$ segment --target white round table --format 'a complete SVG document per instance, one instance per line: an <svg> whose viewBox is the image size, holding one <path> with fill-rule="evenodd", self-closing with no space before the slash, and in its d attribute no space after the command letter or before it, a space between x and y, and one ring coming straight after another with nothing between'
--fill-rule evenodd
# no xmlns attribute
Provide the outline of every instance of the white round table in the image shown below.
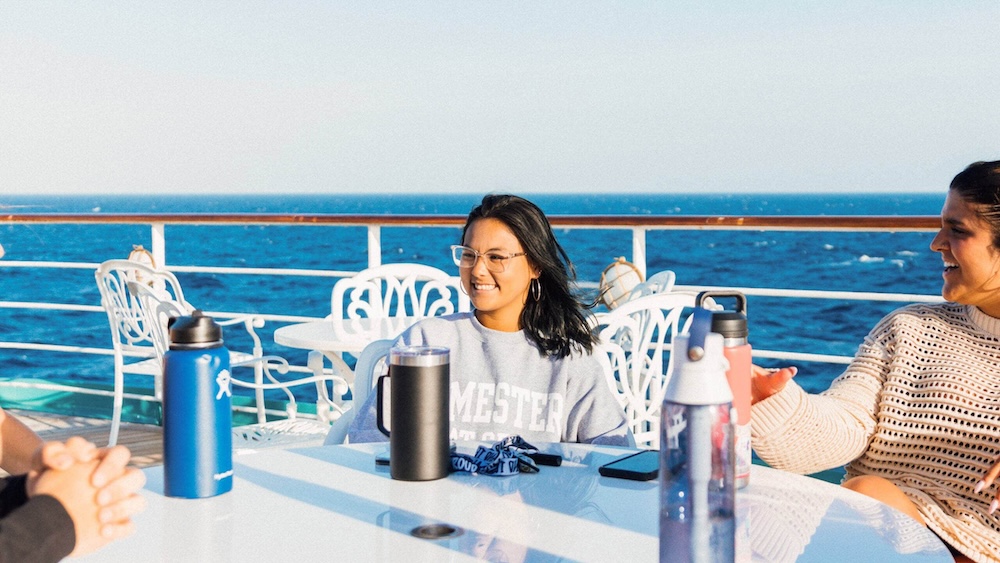
<svg viewBox="0 0 1000 563"><path fill-rule="evenodd" d="M236 456L234 491L218 497L191 501L162 496L162 467L146 468L148 509L135 518L137 533L79 561L314 561L470 560L501 555L511 561L656 561L658 556L658 481L636 482L599 476L597 467L630 451L625 449L574 444L535 444L545 451L560 454L566 459L561 467L542 466L539 473L496 478L456 472L444 479L427 482L394 482L385 467L377 467L374 458L386 450L388 444L358 444L287 450L264 450ZM738 561L855 561L951 563L952 559L943 543L924 527L886 505L833 484L754 465L749 486L738 493ZM424 525L437 532L454 529L455 535L439 539L421 539L411 533ZM460 444L459 451L473 453L475 444Z"/></svg>

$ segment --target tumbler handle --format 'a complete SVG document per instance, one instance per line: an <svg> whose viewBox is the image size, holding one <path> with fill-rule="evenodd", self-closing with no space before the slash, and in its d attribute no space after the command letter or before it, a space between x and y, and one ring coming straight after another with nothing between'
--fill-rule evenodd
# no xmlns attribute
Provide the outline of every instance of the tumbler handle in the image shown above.
<svg viewBox="0 0 1000 563"><path fill-rule="evenodd" d="M384 393L383 389L386 378L387 380L391 375L391 367L390 369L390 374L381 376L378 379L376 389L376 423L379 431L389 438L390 436L390 431L384 427L383 411Z"/></svg>

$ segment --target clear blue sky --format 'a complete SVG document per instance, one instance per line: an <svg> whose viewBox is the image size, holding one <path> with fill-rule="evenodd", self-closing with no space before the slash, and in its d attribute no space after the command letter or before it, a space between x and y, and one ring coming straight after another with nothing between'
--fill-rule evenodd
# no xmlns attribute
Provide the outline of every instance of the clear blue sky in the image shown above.
<svg viewBox="0 0 1000 563"><path fill-rule="evenodd" d="M996 0L940 2L922 0L781 2L484 2L414 3L310 1L243 2L133 1L114 2L0 0L0 193L269 193L630 191L634 192L943 191L951 177L972 160L1000 159L1000 5Z"/></svg>

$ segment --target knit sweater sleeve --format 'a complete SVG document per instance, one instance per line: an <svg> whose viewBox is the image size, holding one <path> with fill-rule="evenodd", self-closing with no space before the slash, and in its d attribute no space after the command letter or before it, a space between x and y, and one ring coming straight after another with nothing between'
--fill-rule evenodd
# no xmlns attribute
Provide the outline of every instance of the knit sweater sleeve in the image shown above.
<svg viewBox="0 0 1000 563"><path fill-rule="evenodd" d="M847 370L833 382L828 390L818 394L808 394L792 380L782 391L752 406L752 440L754 449L763 460L773 467L799 473L811 473L844 465L861 455L866 450L875 430L880 396L889 369L893 338L891 322L887 316L868 335Z"/></svg>

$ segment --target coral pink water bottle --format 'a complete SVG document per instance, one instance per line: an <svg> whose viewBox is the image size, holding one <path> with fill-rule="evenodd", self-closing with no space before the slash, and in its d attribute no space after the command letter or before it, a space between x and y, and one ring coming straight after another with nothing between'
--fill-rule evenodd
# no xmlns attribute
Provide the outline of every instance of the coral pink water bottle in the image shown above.
<svg viewBox="0 0 1000 563"><path fill-rule="evenodd" d="M730 366L726 374L733 396L733 406L737 411L736 430L736 488L745 487L749 482L752 458L750 430L752 361L751 356L752 349L748 342L747 303L745 295L736 291L708 291L698 294L695 305L701 307L705 298L736 298L736 310L713 311L711 331L722 335L724 339L724 354Z"/></svg>

